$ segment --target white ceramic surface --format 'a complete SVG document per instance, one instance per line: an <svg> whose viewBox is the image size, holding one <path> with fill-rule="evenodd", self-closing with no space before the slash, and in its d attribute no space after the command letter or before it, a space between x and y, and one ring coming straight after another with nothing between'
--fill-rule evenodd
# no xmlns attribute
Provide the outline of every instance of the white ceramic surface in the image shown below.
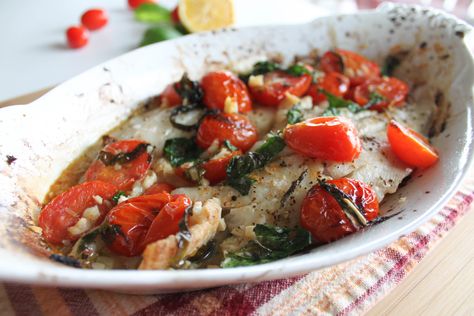
<svg viewBox="0 0 474 316"><path fill-rule="evenodd" d="M68 0L47 0L43 1L33 0L1 0L0 5L0 38L2 39L0 53L0 100L4 100L57 84L109 59L123 54L137 47L147 26L134 20L132 11L128 9L126 0ZM331 9L337 8L337 12L346 13L355 11L356 6L354 0L343 0L343 6L339 0L235 0L237 26L252 26L277 23L282 24L303 23L324 15L328 15ZM80 16L85 10L98 6L104 8L109 13L109 24L103 29L91 33L89 44L81 49L67 49L64 32L68 26L79 23ZM174 8L178 0L158 0L160 4L169 8Z"/></svg>
<svg viewBox="0 0 474 316"><path fill-rule="evenodd" d="M337 16L318 19L308 24L289 26L259 27L199 34L139 49L96 67L66 82L32 104L0 109L0 188L0 280L58 286L101 288L138 293L153 293L201 288L241 282L253 282L293 276L338 263L380 248L417 227L437 211L452 195L467 170L473 154L472 142L474 65L470 51L474 48L471 28L452 17L436 11L430 11L416 7L387 5L377 11L348 16ZM232 67L241 62L251 65L256 60L280 54L288 61L296 55L306 54L317 47L321 52L334 47L355 50L380 62L394 49L407 50L408 56L401 65L398 75L413 84L427 84L438 92L439 110L449 108L450 115L443 132L432 140L439 150L441 159L436 166L414 176L409 183L384 202L383 209L395 212L403 210L402 214L364 231L304 254L267 264L241 268L188 271L108 271L75 269L56 264L44 257L47 253L37 234L30 230L28 214L38 209L49 187L64 169L81 151L123 120L140 102L162 90L166 84L179 78L184 70L193 78L199 78L209 68ZM18 159L10 165L6 164L6 155L13 155ZM400 195L406 197L406 203L398 203Z"/></svg>

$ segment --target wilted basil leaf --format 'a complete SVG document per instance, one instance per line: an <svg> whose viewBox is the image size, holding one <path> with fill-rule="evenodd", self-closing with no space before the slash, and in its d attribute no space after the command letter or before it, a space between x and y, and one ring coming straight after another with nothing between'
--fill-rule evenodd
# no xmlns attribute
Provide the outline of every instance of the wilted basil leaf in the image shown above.
<svg viewBox="0 0 474 316"><path fill-rule="evenodd" d="M244 155L234 156L229 163L226 171L227 175L227 184L238 191L243 195L247 195L254 181L254 180L247 176L255 170L259 169L266 165L270 161L279 153L284 149L285 145L284 139L280 135L274 134L269 137L255 152L248 152Z"/></svg>
<svg viewBox="0 0 474 316"><path fill-rule="evenodd" d="M287 113L287 120L288 124L295 124L302 121L303 119L303 114L300 109L299 104L295 104Z"/></svg>
<svg viewBox="0 0 474 316"><path fill-rule="evenodd" d="M201 151L193 139L191 139L180 137L166 140L163 150L165 158L170 162L172 166L176 167L186 162L189 162L197 159L201 153Z"/></svg>
<svg viewBox="0 0 474 316"><path fill-rule="evenodd" d="M304 65L296 64L291 66L285 71L289 74L296 77L303 76L301 75L305 74L311 75L311 73Z"/></svg>
<svg viewBox="0 0 474 316"><path fill-rule="evenodd" d="M369 109L373 106L385 101L385 98L381 95L375 92L371 92L369 98L369 102L365 105L362 107L365 109Z"/></svg>
<svg viewBox="0 0 474 316"><path fill-rule="evenodd" d="M265 263L280 259L285 258L308 247L311 243L311 236L309 232L301 228L291 229L267 225L257 224L254 229L256 239L251 241L243 248L239 251L227 254L221 266L225 268L241 266L246 266Z"/></svg>
<svg viewBox="0 0 474 316"><path fill-rule="evenodd" d="M334 95L330 93L325 90L321 89L320 92L324 94L326 97L329 105L327 109L324 111L323 116L335 116L339 115L339 109L344 108L345 108L354 113L360 112L360 111L364 110L359 105L351 101L345 100Z"/></svg>

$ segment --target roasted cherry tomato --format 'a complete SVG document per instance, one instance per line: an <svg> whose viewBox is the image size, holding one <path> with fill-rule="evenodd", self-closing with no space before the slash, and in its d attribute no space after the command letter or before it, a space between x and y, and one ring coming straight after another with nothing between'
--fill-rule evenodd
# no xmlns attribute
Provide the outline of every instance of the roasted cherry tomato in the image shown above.
<svg viewBox="0 0 474 316"><path fill-rule="evenodd" d="M152 146L140 140L122 140L106 145L100 153L98 157L89 167L85 174L85 181L99 180L113 184L117 186L119 190L124 191L131 189L135 181L142 179L150 167L152 158L149 148Z"/></svg>
<svg viewBox="0 0 474 316"><path fill-rule="evenodd" d="M184 215L186 210L192 205L192 201L185 195L181 194L173 195L172 194L171 201L162 208L154 219L147 233L143 242L143 249L150 243L162 239L179 232L179 224Z"/></svg>
<svg viewBox="0 0 474 316"><path fill-rule="evenodd" d="M350 51L339 49L327 52L321 57L320 66L323 71L327 73L332 72L337 72L349 77L353 86L358 85L370 78L375 78L380 76L380 69L377 64L356 53Z"/></svg>
<svg viewBox="0 0 474 316"><path fill-rule="evenodd" d="M398 158L410 166L417 168L427 168L435 164L439 158L435 148L430 145L428 140L424 136L409 128L402 125L392 119L387 128L387 136L392 150Z"/></svg>
<svg viewBox="0 0 474 316"><path fill-rule="evenodd" d="M201 80L201 85L204 92L204 97L203 101L206 106L212 109L224 110L227 98L230 102L237 102L238 112L244 113L252 110L252 103L245 83L232 73L227 71L216 71L207 73Z"/></svg>
<svg viewBox="0 0 474 316"><path fill-rule="evenodd" d="M257 140L257 131L255 127L246 116L235 113L231 114L221 113L216 114L207 115L202 121L198 129L196 139L197 145L206 150L217 139L220 145L227 140L233 145L245 152L252 147Z"/></svg>
<svg viewBox="0 0 474 316"><path fill-rule="evenodd" d="M167 86L164 91L160 94L161 105L167 107L173 107L182 104L182 99L180 95L177 92L174 86L176 84L172 83Z"/></svg>
<svg viewBox="0 0 474 316"><path fill-rule="evenodd" d="M164 182L160 182L151 186L150 188L146 189L143 195L150 195L165 192L169 193L176 188L172 185L168 183Z"/></svg>
<svg viewBox="0 0 474 316"><path fill-rule="evenodd" d="M178 6L176 6L174 10L171 13L171 17L172 21L176 24L179 24L180 22Z"/></svg>
<svg viewBox="0 0 474 316"><path fill-rule="evenodd" d="M285 95L287 92L298 97L306 93L312 81L312 77L308 74L304 74L300 76L294 76L282 71L275 71L264 74L264 83L262 87L256 86L250 86L249 88L252 96L257 103L267 106L276 107L285 99Z"/></svg>
<svg viewBox="0 0 474 316"><path fill-rule="evenodd" d="M366 106L370 103L369 109L380 111L390 106L400 106L404 105L406 97L409 91L408 85L402 81L392 77L384 77L382 78L378 78L370 79L355 88L353 97L354 101L362 106Z"/></svg>
<svg viewBox="0 0 474 316"><path fill-rule="evenodd" d="M313 237L317 240L324 243L332 242L356 231L357 229L346 214L341 206L335 198L319 184L311 188L303 201L300 214L300 220L302 227L310 231ZM328 185L332 185L349 196L352 202L362 210L362 214L367 221L372 221L379 215L379 205L377 197L372 188L361 181L345 178L334 180L330 180L325 183Z"/></svg>
<svg viewBox="0 0 474 316"><path fill-rule="evenodd" d="M64 241L75 241L83 234L75 235L71 234L68 229L76 224L81 218L85 210L91 207L97 206L100 214L92 223L89 223L91 228L101 223L107 213L113 205L111 201L118 188L114 185L100 181L90 181L74 186L57 196L44 207L41 211L38 222L44 237L51 244L59 245ZM92 215L88 222L95 217Z"/></svg>
<svg viewBox="0 0 474 316"><path fill-rule="evenodd" d="M229 152L224 155L218 157L214 157L207 161L203 163L201 167L204 169L204 177L209 181L211 185L218 183L226 179L226 170L229 163L232 157L242 154L242 152L238 150L238 151Z"/></svg>
<svg viewBox="0 0 474 316"><path fill-rule="evenodd" d="M135 256L141 254L145 247L143 241L152 223L156 216L164 206L172 200L172 196L165 192L155 194L141 196L129 199L115 206L108 214L106 218L108 224L113 228L110 231L114 232L112 236L107 236L109 249L118 254L125 256Z"/></svg>
<svg viewBox="0 0 474 316"><path fill-rule="evenodd" d="M91 9L86 11L81 17L81 22L87 29L92 30L97 30L105 26L108 22L108 17L106 13L103 9L97 9Z"/></svg>
<svg viewBox="0 0 474 316"><path fill-rule="evenodd" d="M287 126L284 131L284 138L287 145L294 150L299 153L312 158L342 162L349 162L358 157L361 151L361 143L355 127L350 120L341 117L317 117L296 124Z"/></svg>
<svg viewBox="0 0 474 316"><path fill-rule="evenodd" d="M128 0L128 4L131 9L135 9L141 5L141 4L148 3L155 3L155 1L153 0Z"/></svg>
<svg viewBox="0 0 474 316"><path fill-rule="evenodd" d="M339 73L335 72L331 72L322 76L317 79L317 83L311 85L307 93L311 98L312 96L313 104L318 104L326 100L326 96L320 92L320 89L324 90L334 95L339 97L343 97L347 92L350 84L350 80L345 76Z"/></svg>
<svg viewBox="0 0 474 316"><path fill-rule="evenodd" d="M88 36L89 38L88 31L82 26L72 26L67 29L66 34L67 42L69 47L72 48L80 48L84 46L88 43Z"/></svg>

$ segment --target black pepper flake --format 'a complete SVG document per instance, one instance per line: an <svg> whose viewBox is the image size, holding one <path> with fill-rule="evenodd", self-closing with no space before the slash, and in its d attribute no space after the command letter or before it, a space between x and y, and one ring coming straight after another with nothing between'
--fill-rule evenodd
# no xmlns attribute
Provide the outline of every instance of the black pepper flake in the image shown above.
<svg viewBox="0 0 474 316"><path fill-rule="evenodd" d="M237 199L237 196L233 195L232 197L231 195L231 200L234 201L238 200Z"/></svg>
<svg viewBox="0 0 474 316"><path fill-rule="evenodd" d="M423 49L427 47L427 43L426 42L422 42L419 47L421 49Z"/></svg>
<svg viewBox="0 0 474 316"><path fill-rule="evenodd" d="M425 194L430 194L430 191L425 191Z"/></svg>
<svg viewBox="0 0 474 316"><path fill-rule="evenodd" d="M10 165L15 161L18 159L14 156L12 155L7 155L6 158L7 158L6 161L8 165Z"/></svg>

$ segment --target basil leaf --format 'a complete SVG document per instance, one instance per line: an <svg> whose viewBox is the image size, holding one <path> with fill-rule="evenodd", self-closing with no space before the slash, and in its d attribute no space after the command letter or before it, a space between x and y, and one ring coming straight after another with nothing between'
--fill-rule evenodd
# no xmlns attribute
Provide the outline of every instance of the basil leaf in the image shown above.
<svg viewBox="0 0 474 316"><path fill-rule="evenodd" d="M327 90L320 89L320 92L323 93L326 97L329 104L328 108L324 111L322 115L325 116L336 116L340 114L339 109L344 108L345 108L354 113L357 113L363 110L359 105L351 101L346 100L342 98L340 98L326 91Z"/></svg>
<svg viewBox="0 0 474 316"><path fill-rule="evenodd" d="M150 28L146 30L142 39L140 46L144 46L170 39L176 38L184 35L181 33L172 26L168 25L161 25L155 26Z"/></svg>
<svg viewBox="0 0 474 316"><path fill-rule="evenodd" d="M266 73L274 71L279 70L281 69L279 65L276 63L269 61L261 61L263 62L258 62L254 65L252 70L248 73L239 75L239 77L242 81L247 82L250 76L254 76L266 74Z"/></svg>
<svg viewBox="0 0 474 316"><path fill-rule="evenodd" d="M240 194L245 195L247 195L255 181L255 180L247 176L241 176L243 177L233 178L229 178L226 183L230 186L237 190Z"/></svg>
<svg viewBox="0 0 474 316"><path fill-rule="evenodd" d="M192 161L198 159L201 153L201 151L193 139L180 137L166 140L164 145L163 152L165 157L174 167L179 166L184 163Z"/></svg>
<svg viewBox="0 0 474 316"><path fill-rule="evenodd" d="M271 160L279 153L284 149L286 145L284 140L282 136L279 134L271 134L267 139L260 147L256 149L256 153L260 155L263 163L262 167Z"/></svg>
<svg viewBox="0 0 474 316"><path fill-rule="evenodd" d="M258 75L263 74L277 70L281 69L280 68L280 66L276 63L269 61L264 61L262 62L258 62L255 64L251 73L253 75Z"/></svg>
<svg viewBox="0 0 474 316"><path fill-rule="evenodd" d="M175 90L180 96L183 100L183 104L187 105L190 104L197 104L201 103L202 99L203 99L204 93L200 84L199 81L194 81L189 79L187 73L184 73L179 82L174 85Z"/></svg>
<svg viewBox="0 0 474 316"><path fill-rule="evenodd" d="M311 75L311 73L305 66L298 64L296 64L291 66L285 71L289 74L293 76L297 77L301 76L305 74Z"/></svg>
<svg viewBox="0 0 474 316"><path fill-rule="evenodd" d="M135 19L138 21L148 23L167 23L171 22L171 12L165 8L157 4L153 3L144 3L137 7L134 11Z"/></svg>
<svg viewBox="0 0 474 316"><path fill-rule="evenodd" d="M375 92L371 92L369 96L369 100L367 104L362 107L365 109L369 109L373 106L376 105L381 102L385 101L385 97Z"/></svg>
<svg viewBox="0 0 474 316"><path fill-rule="evenodd" d="M121 191L117 191L119 192L116 192L112 198L113 201L117 204L118 204L118 202L121 196L126 196L125 192Z"/></svg>
<svg viewBox="0 0 474 316"><path fill-rule="evenodd" d="M247 195L254 182L248 175L255 170L259 169L266 165L270 161L279 153L284 149L285 145L284 139L280 135L274 134L269 137L255 152L248 152L244 155L234 156L230 161L226 170L227 176L227 184L237 190L243 195Z"/></svg>
<svg viewBox="0 0 474 316"><path fill-rule="evenodd" d="M287 113L287 120L288 124L295 124L302 121L303 119L303 114L300 109L299 104L295 104Z"/></svg>
<svg viewBox="0 0 474 316"><path fill-rule="evenodd" d="M229 140L225 140L224 142L224 146L232 152L236 151L239 149L236 146L232 145L232 144Z"/></svg>
<svg viewBox="0 0 474 316"><path fill-rule="evenodd" d="M227 254L221 266L225 268L241 266L246 266L270 262L287 257L308 247L311 243L311 236L309 232L301 228L291 229L267 225L257 224L254 229L256 239L251 241L239 251Z"/></svg>
<svg viewBox="0 0 474 316"><path fill-rule="evenodd" d="M401 61L400 60L400 59L394 56L388 56L385 60L384 64L382 68L381 72L383 76L391 76L396 68L398 67Z"/></svg>

